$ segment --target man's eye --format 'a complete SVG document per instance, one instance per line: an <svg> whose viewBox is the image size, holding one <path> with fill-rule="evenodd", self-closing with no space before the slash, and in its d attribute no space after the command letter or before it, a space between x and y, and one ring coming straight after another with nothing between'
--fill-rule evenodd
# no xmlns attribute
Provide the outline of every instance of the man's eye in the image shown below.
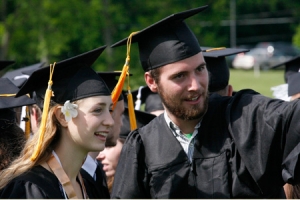
<svg viewBox="0 0 300 200"><path fill-rule="evenodd" d="M196 70L200 72L204 70L206 68L203 66L199 66L199 68L198 66Z"/></svg>
<svg viewBox="0 0 300 200"><path fill-rule="evenodd" d="M181 74L178 74L174 76L174 79L179 79L183 77L185 75Z"/></svg>

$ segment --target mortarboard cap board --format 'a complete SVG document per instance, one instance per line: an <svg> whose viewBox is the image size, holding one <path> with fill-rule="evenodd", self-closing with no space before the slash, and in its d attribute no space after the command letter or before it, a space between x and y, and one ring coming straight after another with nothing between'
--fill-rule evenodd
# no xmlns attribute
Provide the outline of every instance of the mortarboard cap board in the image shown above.
<svg viewBox="0 0 300 200"><path fill-rule="evenodd" d="M137 101L140 100L140 104L145 104L145 112L149 112L148 113L159 110L164 110L164 108L160 97L158 93L156 93L152 92L148 86L142 86L137 90L132 91L133 101L136 102L136 106L138 104ZM138 110L140 109L139 107L141 106L137 106L136 109Z"/></svg>
<svg viewBox="0 0 300 200"><path fill-rule="evenodd" d="M118 82L117 76L118 78L121 74L121 72L116 72L112 71L114 72L97 72L98 74L104 81L110 90L111 91L113 91ZM118 99L118 101L120 101L124 99L123 94L121 93Z"/></svg>
<svg viewBox="0 0 300 200"><path fill-rule="evenodd" d="M146 112L135 110L135 115L137 123L137 127L139 128L147 124L157 116L154 115ZM119 137L125 139L126 139L129 133L131 132L130 127L129 117L128 113L128 109L126 106L124 112L122 116L122 120L123 126L122 124L121 129Z"/></svg>
<svg viewBox="0 0 300 200"><path fill-rule="evenodd" d="M300 93L300 73L294 73L296 74L291 74L288 79L288 96L292 96L296 94Z"/></svg>
<svg viewBox="0 0 300 200"><path fill-rule="evenodd" d="M3 78L7 78L11 80L16 86L20 88L26 81L29 77L29 75L23 73L23 71L31 70L35 70L34 71L42 67L45 63L41 62L42 63L38 63L25 67L24 67L14 70L6 72L3 76Z"/></svg>
<svg viewBox="0 0 300 200"><path fill-rule="evenodd" d="M29 105L31 105L35 103L34 101L25 95L17 98L15 98L14 94L18 93L19 88L12 83L8 78L0 78L0 86L1 84L0 91L0 129L4 129L10 125L15 123L16 115L12 108ZM4 96L6 95L11 95L9 96Z"/></svg>
<svg viewBox="0 0 300 200"><path fill-rule="evenodd" d="M15 98L15 96L14 96L19 90L19 88L15 85L7 78L0 78L0 86L1 84L0 91L0 109L11 108L34 104L35 102L27 96L26 95ZM6 94L10 94L12 95L8 97L4 96L2 96Z"/></svg>
<svg viewBox="0 0 300 200"><path fill-rule="evenodd" d="M215 92L225 88L228 85L230 77L230 72L225 57L228 56L244 52L248 52L250 50L246 49L224 48L217 48L201 47L208 71L209 71L209 92Z"/></svg>
<svg viewBox="0 0 300 200"><path fill-rule="evenodd" d="M291 74L298 73L300 68L300 55L298 56L297 56L291 59L284 62L271 67L273 69L277 68L283 65L285 66L284 78L286 83L288 82L288 79Z"/></svg>
<svg viewBox="0 0 300 200"><path fill-rule="evenodd" d="M192 16L206 9L209 6L203 6L175 14L173 14L155 23L140 31L132 36L132 43L138 42L140 60L144 71L148 71L165 65L179 61L197 54L202 50L195 35L185 23L183 20ZM126 45L128 38L126 38L112 45L111 47L115 47L119 46Z"/></svg>
<svg viewBox="0 0 300 200"><path fill-rule="evenodd" d="M91 66L96 60L107 46L103 46L96 49L62 61L56 63L54 69L52 80L53 81L52 90L55 95L50 98L55 102L60 104L64 104L67 100L74 101L84 98L100 95L108 96L112 94L105 83L99 76L91 67ZM16 96L22 95L35 91L37 98L43 99L48 86L48 82L50 74L50 66L36 70L32 74L22 87Z"/></svg>
<svg viewBox="0 0 300 200"><path fill-rule="evenodd" d="M7 61L3 60L1 61L0 62L0 71L4 69L10 65L16 62L12 61Z"/></svg>

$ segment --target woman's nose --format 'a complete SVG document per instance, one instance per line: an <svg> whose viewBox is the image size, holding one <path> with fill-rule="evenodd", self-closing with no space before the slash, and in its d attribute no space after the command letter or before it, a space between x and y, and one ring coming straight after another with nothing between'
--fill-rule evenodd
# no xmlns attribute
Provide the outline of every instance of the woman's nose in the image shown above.
<svg viewBox="0 0 300 200"><path fill-rule="evenodd" d="M101 152L99 152L98 156L95 158L99 161L102 161L105 157L105 155L102 150Z"/></svg>

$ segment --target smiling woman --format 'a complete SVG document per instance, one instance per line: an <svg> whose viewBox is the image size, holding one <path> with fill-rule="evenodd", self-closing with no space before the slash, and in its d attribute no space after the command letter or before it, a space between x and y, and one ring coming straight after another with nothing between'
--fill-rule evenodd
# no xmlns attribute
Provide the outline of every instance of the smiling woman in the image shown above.
<svg viewBox="0 0 300 200"><path fill-rule="evenodd" d="M0 189L0 198L58 198L62 199L73 198L104 198L101 196L94 196L85 189L83 179L79 172L88 152L93 151L101 151L104 147L107 135L114 123L111 114L112 101L110 96L111 92L105 83L91 67L90 67L103 51L105 46L35 71L18 93L17 96L33 92L37 93L35 97L44 102L42 119L38 133L33 136L26 144L19 158L14 161L9 168L1 172Z"/></svg>

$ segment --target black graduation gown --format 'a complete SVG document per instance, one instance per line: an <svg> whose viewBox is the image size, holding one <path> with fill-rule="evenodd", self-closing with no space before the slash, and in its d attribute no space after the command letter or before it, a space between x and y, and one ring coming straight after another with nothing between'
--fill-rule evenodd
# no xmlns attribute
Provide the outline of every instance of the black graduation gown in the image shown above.
<svg viewBox="0 0 300 200"><path fill-rule="evenodd" d="M209 108L203 119L197 136L195 140L195 146L192 163L188 162L188 157L166 123L162 114L147 125L130 133L122 149L111 196L113 198L250 198L284 198L283 188L284 180L295 183L299 182L299 166L296 168L299 159L300 125L300 101L286 102L269 98L262 96L251 90L239 91L234 97L224 97L213 95L209 100Z"/></svg>
<svg viewBox="0 0 300 200"><path fill-rule="evenodd" d="M14 179L0 191L0 198L3 199L43 199L47 198L54 199L65 199L63 192L60 190L59 181L54 174L53 174L41 166L36 166L27 172L19 176Z"/></svg>
<svg viewBox="0 0 300 200"><path fill-rule="evenodd" d="M80 172L83 178L87 193L89 194L89 198L92 199L109 199L110 197L106 180L106 177L104 172L102 168L103 167L101 163L99 163L97 164L96 173L96 181L91 177L89 173L88 173L83 169L81 168Z"/></svg>

